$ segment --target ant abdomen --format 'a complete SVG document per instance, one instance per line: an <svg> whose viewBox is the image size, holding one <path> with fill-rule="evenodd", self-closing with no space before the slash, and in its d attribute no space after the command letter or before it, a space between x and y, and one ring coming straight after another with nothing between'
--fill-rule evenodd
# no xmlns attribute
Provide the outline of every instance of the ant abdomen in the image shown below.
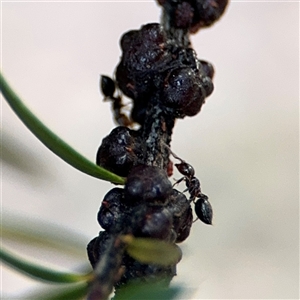
<svg viewBox="0 0 300 300"><path fill-rule="evenodd" d="M207 196L203 194L201 194L198 199L195 203L195 212L198 218L204 223L208 225L210 225L212 224L213 212L212 207L209 201Z"/></svg>
<svg viewBox="0 0 300 300"><path fill-rule="evenodd" d="M115 91L115 82L110 77L103 75L101 75L100 86L101 86L101 90L104 96L109 98L113 98L113 95Z"/></svg>

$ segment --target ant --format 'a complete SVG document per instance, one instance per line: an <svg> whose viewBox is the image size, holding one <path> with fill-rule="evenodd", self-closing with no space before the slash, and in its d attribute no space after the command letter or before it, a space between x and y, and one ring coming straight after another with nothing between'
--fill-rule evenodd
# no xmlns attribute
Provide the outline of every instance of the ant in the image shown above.
<svg viewBox="0 0 300 300"><path fill-rule="evenodd" d="M174 158L179 159L180 163L175 164L176 167L181 174L185 176L178 180L177 180L174 185L178 184L182 181L185 180L187 189L186 191L188 191L191 197L190 200L194 201L196 197L198 197L201 193L200 183L199 179L195 177L195 171L193 167L185 161L179 157L166 145L166 146Z"/></svg>
<svg viewBox="0 0 300 300"><path fill-rule="evenodd" d="M171 150L169 146L165 144L168 149L174 158L178 159L181 162L175 165L178 170L184 177L176 181L174 185L179 183L184 180L185 180L187 188L188 189L183 192L188 191L190 195L189 201L194 203L195 208L195 212L197 216L197 218L194 222L199 219L204 223L210 225L212 224L213 211L210 203L207 196L201 192L200 183L199 179L195 177L195 171L193 167L185 161L179 157ZM196 197L198 199L195 201Z"/></svg>
<svg viewBox="0 0 300 300"><path fill-rule="evenodd" d="M101 83L100 81L101 90L104 96L105 96L104 101L109 100L112 102L112 107L114 118L118 125L125 126L127 127L132 125L133 123L125 114L121 112L122 108L125 106L122 102L122 98L119 94L116 98L113 95L115 91L115 82L110 77L103 75L101 75Z"/></svg>

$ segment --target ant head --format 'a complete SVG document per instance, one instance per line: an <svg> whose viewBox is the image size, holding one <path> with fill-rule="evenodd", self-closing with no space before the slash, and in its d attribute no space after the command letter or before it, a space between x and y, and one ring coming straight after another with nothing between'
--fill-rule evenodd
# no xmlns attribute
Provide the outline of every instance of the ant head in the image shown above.
<svg viewBox="0 0 300 300"><path fill-rule="evenodd" d="M192 178L195 174L194 168L189 164L183 161L181 163L177 164L175 164L176 167L181 174L189 178Z"/></svg>

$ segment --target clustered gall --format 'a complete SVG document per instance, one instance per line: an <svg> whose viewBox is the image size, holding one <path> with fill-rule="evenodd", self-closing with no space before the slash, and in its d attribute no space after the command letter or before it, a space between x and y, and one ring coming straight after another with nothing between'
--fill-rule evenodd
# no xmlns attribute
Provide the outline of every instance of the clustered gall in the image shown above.
<svg viewBox="0 0 300 300"><path fill-rule="evenodd" d="M193 204L196 217L206 224L212 224L213 211L206 195L202 193L199 179L195 175L195 171L192 166L172 152L170 145L172 133L176 119L194 116L198 114L207 97L213 92L213 84L214 68L210 63L197 58L196 52L192 49L189 36L200 29L210 26L222 15L229 0L157 0L163 10L161 23L151 23L125 33L121 38L120 45L123 53L115 71L115 79L102 75L100 85L104 100L111 101L114 118L118 125L103 139L96 156L96 164L120 176L126 177L125 188L113 188L104 196L97 216L98 222L103 230L88 244L88 254L91 265L95 268L107 250L109 241L113 236L128 234L138 237L144 237L162 240L171 243L182 243L189 235L193 220ZM113 282L116 289L132 279L147 281L156 277L161 278L168 284L176 273L176 264L167 267L140 263L125 252L122 257L123 274ZM174 165L183 177L173 184L169 178L174 170L170 155L180 162ZM133 102L129 113L125 113L122 99L123 94ZM181 192L174 188L181 182L185 182L186 190Z"/></svg>

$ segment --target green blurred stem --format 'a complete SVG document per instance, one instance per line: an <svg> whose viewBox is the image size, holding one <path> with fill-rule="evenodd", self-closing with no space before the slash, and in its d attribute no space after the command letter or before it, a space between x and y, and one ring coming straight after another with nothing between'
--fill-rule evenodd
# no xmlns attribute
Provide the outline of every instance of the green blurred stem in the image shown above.
<svg viewBox="0 0 300 300"><path fill-rule="evenodd" d="M70 283L86 281L91 278L91 274L82 274L84 275L61 272L46 268L24 260L24 259L18 257L11 253L7 250L5 250L1 246L0 253L0 258L3 262L17 270L29 276L39 280L56 283Z"/></svg>
<svg viewBox="0 0 300 300"><path fill-rule="evenodd" d="M43 292L36 293L36 295L32 295L29 299L39 300L43 299L44 300L71 300L84 299L87 294L88 290L88 283L83 283L75 284L68 285L68 288L60 289L54 289L48 290L48 289Z"/></svg>
<svg viewBox="0 0 300 300"><path fill-rule="evenodd" d="M14 241L20 249L25 245L30 245L30 247L34 247L40 249L49 249L54 250L57 255L65 253L70 257L80 258L80 262L86 257L85 253L86 253L85 247L86 239L80 235L73 232L73 231L51 224L46 223L40 220L26 219L18 215L15 215L15 219L7 217L5 214L1 214L2 221L0 224L1 240L4 241Z"/></svg>
<svg viewBox="0 0 300 300"><path fill-rule="evenodd" d="M98 166L83 156L71 147L43 124L25 105L8 84L0 72L0 89L4 97L13 110L32 133L48 148L66 162L75 168L82 172L97 178L111 182L115 184L124 184L125 179Z"/></svg>

